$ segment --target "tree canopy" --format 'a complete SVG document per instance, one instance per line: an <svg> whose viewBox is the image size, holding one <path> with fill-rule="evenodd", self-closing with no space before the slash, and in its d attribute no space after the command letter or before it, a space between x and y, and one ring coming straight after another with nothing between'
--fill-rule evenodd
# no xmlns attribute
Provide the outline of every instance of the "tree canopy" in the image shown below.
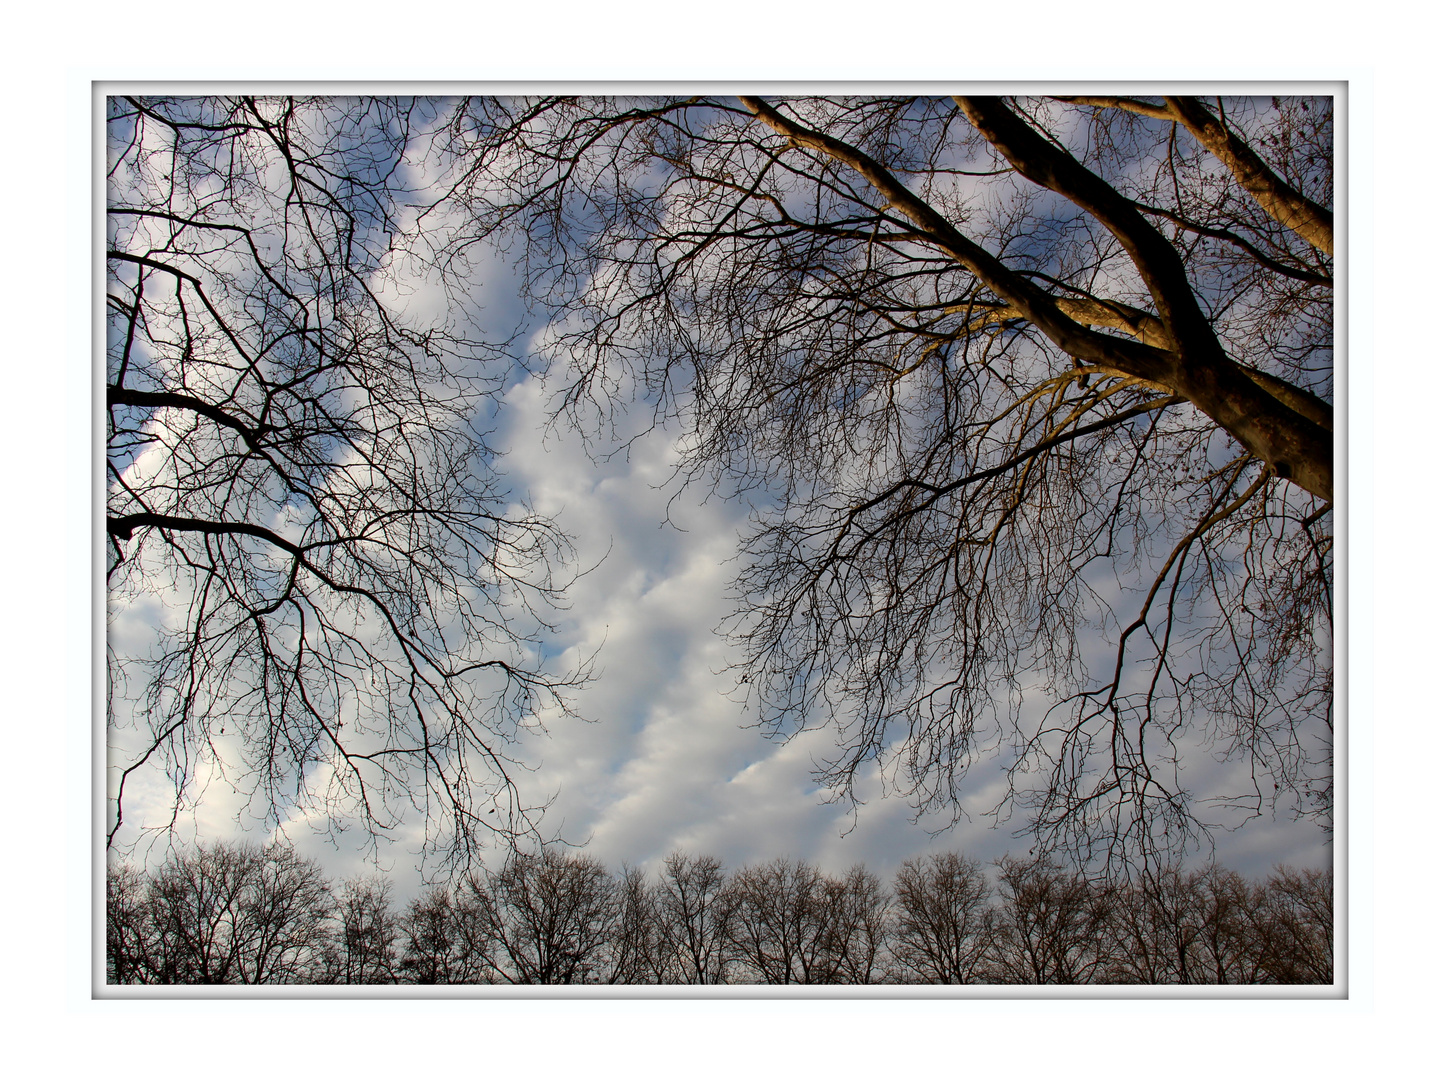
<svg viewBox="0 0 1440 1080"><path fill-rule="evenodd" d="M452 196L468 216L442 243L458 255L483 238L516 245L528 293L552 318L548 352L564 374L560 409L585 430L633 393L685 431L682 477L755 495L756 515L735 585L736 684L776 734L824 724L836 740L817 777L839 798L853 797L858 772L874 762L918 810L962 810L967 770L981 755L1000 754L1012 780L1001 814L1019 810L1041 843L1104 865L1152 862L1199 839L1221 817L1192 799L1185 767L1211 755L1234 763L1231 788L1206 797L1256 816L1280 805L1328 820L1332 763L1333 241L1332 103L1329 99L745 97L610 102L588 99L474 100L457 107L439 151L457 164Z"/></svg>
<svg viewBox="0 0 1440 1080"><path fill-rule="evenodd" d="M459 316L412 328L385 293L400 262L424 268L462 311L484 251L506 252L546 329L537 349L561 418L603 441L618 411L639 405L682 438L679 479L754 502L734 588L735 686L775 735L823 725L834 741L816 776L837 799L855 799L857 777L872 764L918 811L967 812L970 766L998 755L1011 781L997 815L1019 814L1038 842L1093 866L1158 865L1229 819L1286 808L1328 822L1332 765L1333 402L1333 105L1329 98L853 97L155 102L111 99L111 596L184 595L188 613L146 673L153 748L184 769L226 715L237 715L272 798L275 762L325 761L330 792L369 814L391 797L442 810L462 848L488 817L476 808L507 785L503 746L521 719L580 679L529 667L509 606L554 598L565 542L547 521L512 513L473 419L504 352L466 336ZM1213 758L1224 789L1194 798L1195 765Z"/></svg>
<svg viewBox="0 0 1440 1080"><path fill-rule="evenodd" d="M614 874L591 856L549 849L529 856L512 853L502 867L473 869L452 882L433 885L397 912L385 878L355 878L334 889L316 864L277 844L261 849L220 845L175 851L150 874L120 863L107 876L106 975L113 984L452 984L530 985L665 984L1326 984L1334 982L1333 874L1283 868L1252 882L1215 864L1186 873L1171 868L1142 883L1101 883L1042 857L1001 860L992 879L979 863L951 852L905 861L888 883L859 864L834 877L801 860L782 858L726 872L717 859L674 851L665 860L657 881L633 866Z"/></svg>
<svg viewBox="0 0 1440 1080"><path fill-rule="evenodd" d="M182 806L206 767L220 768L272 824L295 806L340 826L359 820L377 837L417 811L433 849L463 860L487 834L509 839L534 831L535 813L512 780L509 747L519 727L567 704L584 671L558 674L535 662L534 643L564 589L569 540L511 493L484 438L487 407L510 365L503 347L477 339L461 311L427 321L408 317L391 247L404 222L409 140L429 114L423 101L242 99L108 99L107 581L111 611L152 611L159 645L138 652L110 642L111 723L122 701L148 733L112 773L111 839L123 824L126 780L152 758L163 765Z"/></svg>

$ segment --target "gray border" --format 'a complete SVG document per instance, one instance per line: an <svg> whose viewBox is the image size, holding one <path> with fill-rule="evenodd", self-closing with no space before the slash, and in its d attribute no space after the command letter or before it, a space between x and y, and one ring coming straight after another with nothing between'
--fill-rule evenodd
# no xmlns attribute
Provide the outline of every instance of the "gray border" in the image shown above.
<svg viewBox="0 0 1440 1080"><path fill-rule="evenodd" d="M597 1001L662 1000L987 1001L1296 1001L1349 1000L1351 967L1350 732L1351 382L1353 352L1351 339L1350 80L1335 80L1019 80L951 81L668 80L482 81L428 80L112 80L91 81L91 353L92 734L91 805L91 1001L281 1001L574 1000ZM1339 475L1336 500L1335 665L1335 815L1332 848L1336 873L1335 982L1328 986L1015 986L984 984L957 986L777 986L515 986L472 984L449 986L112 986L105 981L106 693L106 592L104 572L105 460L105 316L105 98L113 94L320 93L337 96L387 93L500 95L538 92L599 93L814 93L843 92L948 94L973 87L997 94L1116 92L1147 96L1178 90L1232 95L1302 93L1335 97L1335 208L1338 221L1335 278L1336 455Z"/></svg>

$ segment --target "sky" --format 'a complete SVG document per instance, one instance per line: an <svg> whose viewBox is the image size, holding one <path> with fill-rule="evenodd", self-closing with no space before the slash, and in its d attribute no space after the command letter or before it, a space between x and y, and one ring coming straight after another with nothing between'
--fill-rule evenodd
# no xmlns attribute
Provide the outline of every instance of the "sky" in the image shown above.
<svg viewBox="0 0 1440 1080"><path fill-rule="evenodd" d="M574 540L576 567L592 568L574 583L547 650L559 671L594 653L600 678L576 696L577 717L557 717L512 751L530 769L515 774L532 804L553 800L541 826L617 870L623 863L654 871L673 850L717 856L731 869L784 856L805 859L834 875L859 862L886 879L907 859L953 849L986 863L1026 849L1022 816L997 821L989 814L1007 790L998 756L989 756L968 774L962 820L950 827L950 816L917 819L904 798L886 795L873 768L857 783L858 806L828 802L812 780L813 762L831 750L829 731L820 727L787 741L767 738L731 691L734 679L724 672L739 656L716 629L733 607L727 593L750 507L699 485L682 489L670 477L683 431L673 423L635 440L628 453L612 454L551 419L550 391L542 379L517 366L493 422L492 443L511 488ZM378 870L391 876L402 902L438 867L421 859L422 823L413 818L368 860L355 832L335 836L320 817L296 812L277 831L337 880ZM1217 860L1249 877L1263 876L1276 864L1329 865L1334 850L1314 823L1291 821L1283 811L1213 835ZM177 823L180 840L266 840L273 836L243 810L246 799L215 776L199 784L203 795ZM480 328L494 338L526 321L511 267L499 258L479 261ZM168 820L171 788L158 770L135 776L127 790L126 820L136 825ZM123 651L141 650L161 614L153 602L115 613L109 628L110 641ZM1199 793L1218 789L1231 769L1197 747L1186 758L1185 783ZM415 316L438 311L441 295L418 282L406 305ZM546 328L532 319L521 342L537 348ZM649 422L643 402L627 418L634 429ZM136 858L164 856L161 844L136 851Z"/></svg>
<svg viewBox="0 0 1440 1080"><path fill-rule="evenodd" d="M512 488L575 539L575 566L594 567L573 585L549 650L558 671L596 653L599 678L574 700L581 717L552 718L545 732L512 749L535 771L514 773L533 803L554 799L542 825L616 870L624 863L654 872L672 849L717 856L730 869L783 856L802 858L835 875L860 862L885 879L906 859L953 849L985 862L1026 851L1020 816L1000 823L987 814L1005 794L1005 778L994 756L981 762L969 775L965 818L949 829L949 816L920 819L902 797L884 796L873 770L857 786L862 806L830 803L812 781L813 762L830 748L826 729L810 730L787 742L764 737L741 701L729 694L734 679L723 670L738 657L716 629L733 606L727 595L747 506L670 482L679 431L662 428L640 439L624 454L597 460L584 440L563 425L550 425L550 394L533 374L507 387L493 437ZM413 895L437 867L420 859L421 825L414 819L368 861L353 832L335 839L321 822L296 813L282 826L283 836L338 880L379 870L392 877L398 898ZM1322 867L1333 857L1326 835L1309 822L1293 822L1282 814L1251 821L1235 833L1215 832L1217 860L1250 877L1264 876L1277 863ZM242 800L217 778L178 826L181 839L266 841L272 836L254 821L236 831ZM169 784L155 772L127 790L126 820L138 823L168 818ZM122 614L110 625L111 642L137 648L156 616L153 605ZM486 319L496 328L516 314L502 297L509 270L492 262L485 292L492 306ZM1198 750L1188 758L1187 783L1225 769Z"/></svg>

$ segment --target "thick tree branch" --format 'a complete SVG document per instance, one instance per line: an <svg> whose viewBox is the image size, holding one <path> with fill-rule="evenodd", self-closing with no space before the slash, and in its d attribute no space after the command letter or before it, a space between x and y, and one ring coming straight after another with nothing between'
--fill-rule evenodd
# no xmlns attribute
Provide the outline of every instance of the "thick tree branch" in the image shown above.
<svg viewBox="0 0 1440 1080"><path fill-rule="evenodd" d="M1162 322L1153 315L1132 306L1113 301L1079 297L1060 297L1055 300L1056 307L1067 316L1082 324L1105 327L1120 330L1147 345L1166 351L1174 349L1171 340ZM982 320L995 322L1025 317L1018 307L996 305L982 315ZM947 314L961 314L985 308L982 303L966 305L953 305L945 309Z"/></svg>
<svg viewBox="0 0 1440 1080"><path fill-rule="evenodd" d="M1334 255L1334 222L1333 213L1302 195L1271 170L1255 151L1218 119L1197 98L1167 97L1165 101L1172 113L1201 144L1218 158L1267 214L1327 255Z"/></svg>
<svg viewBox="0 0 1440 1080"><path fill-rule="evenodd" d="M1186 231L1234 245L1265 268L1288 278L1324 288L1333 288L1333 277L1300 267L1287 264L1269 256L1243 237L1229 230L1211 227L1191 220L1165 208L1136 203L1137 207L1144 213L1160 217L1177 225Z"/></svg>
<svg viewBox="0 0 1440 1080"><path fill-rule="evenodd" d="M1145 343L1163 349L1172 348L1168 334L1159 319L1139 309L1115 301L1084 298L1059 298L1056 304L1063 312L1078 321L1119 330ZM1258 369L1241 367L1243 373L1273 397L1327 431L1333 431L1333 405L1304 388ZM978 322L996 322L1023 317L1017 308L997 305L982 314ZM951 306L946 313L962 313L979 308L979 304ZM1168 393L1168 388L1150 382L1152 388Z"/></svg>
<svg viewBox="0 0 1440 1080"><path fill-rule="evenodd" d="M248 535L265 541L297 557L303 557L305 548L286 540L271 530L245 522L210 521L196 518L154 513L146 511L106 519L106 532L122 541L130 541L136 529L154 527L189 532L201 532L216 535Z"/></svg>
<svg viewBox="0 0 1440 1080"><path fill-rule="evenodd" d="M935 209L907 189L891 172L856 147L790 120L759 98L741 97L747 108L767 125L796 144L818 150L856 169L886 200L925 233L925 238L977 275L993 291L1008 301L1066 353L1122 377L1134 376L1157 382L1167 381L1175 358L1145 344L1128 342L1089 330L1062 312L1056 300L961 233Z"/></svg>
<svg viewBox="0 0 1440 1080"><path fill-rule="evenodd" d="M1140 272L1172 341L1188 361L1198 354L1209 360L1221 351L1209 321L1199 305L1179 253L1140 213L1134 204L1060 148L1049 142L996 98L955 98L969 119L996 151L1030 181L1064 196L1096 218L1120 242Z"/></svg>
<svg viewBox="0 0 1440 1080"><path fill-rule="evenodd" d="M1114 108L1155 119L1180 123L1208 150L1216 156L1269 216L1326 254L1333 255L1333 213L1302 195L1275 173L1256 152L1195 97L1166 97L1162 106L1131 98L1108 96L1066 96L1055 100L1099 108Z"/></svg>
<svg viewBox="0 0 1440 1080"><path fill-rule="evenodd" d="M1173 122L1176 118L1166 105L1156 105L1133 98L1114 96L1059 96L1054 100L1098 108L1114 108L1155 119Z"/></svg>
<svg viewBox="0 0 1440 1080"><path fill-rule="evenodd" d="M1160 316L1180 356L1162 381L1190 400L1252 452L1270 464L1280 476L1329 501L1333 494L1333 439L1328 431L1263 389L1226 355L1191 288L1183 261L1172 245L1142 216L1137 207L1060 148L1044 139L996 98L956 98L958 104L992 146L1029 180L1066 197L1096 218L1124 246L1155 300Z"/></svg>
<svg viewBox="0 0 1440 1080"><path fill-rule="evenodd" d="M191 395L165 391L140 391L121 386L107 386L106 396L107 406L131 406L145 408L176 408L191 411L204 416L218 424L238 432L252 450L258 450L260 441L269 429L264 424L250 425L237 419L222 409Z"/></svg>

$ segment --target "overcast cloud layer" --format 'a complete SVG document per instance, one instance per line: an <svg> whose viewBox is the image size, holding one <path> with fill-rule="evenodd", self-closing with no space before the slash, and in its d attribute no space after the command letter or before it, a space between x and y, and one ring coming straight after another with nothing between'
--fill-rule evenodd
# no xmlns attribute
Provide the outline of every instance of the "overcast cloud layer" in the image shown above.
<svg viewBox="0 0 1440 1080"><path fill-rule="evenodd" d="M490 443L505 452L499 466L520 498L572 536L583 575L569 591L570 603L544 653L556 671L567 670L594 653L600 678L574 700L584 721L559 716L512 754L534 771L515 775L532 805L554 799L541 828L587 850L614 870L624 862L654 871L672 849L718 856L730 868L783 856L806 859L835 874L860 861L886 878L908 857L955 849L984 861L1026 851L1022 817L998 821L989 814L1006 792L999 755L986 756L969 774L963 820L947 830L948 816L919 820L902 797L884 795L874 769L857 784L860 807L828 803L812 781L813 763L833 749L823 727L787 742L766 738L731 691L735 683L724 671L739 655L714 630L732 608L726 594L750 508L699 485L683 490L671 479L679 427L651 431L617 454L612 443L589 444L563 424L553 424L544 381L518 369L493 422ZM1289 821L1283 813L1214 832L1216 859L1249 877L1264 875L1277 864L1328 866L1334 852L1314 823ZM220 776L213 776L177 821L179 840L271 839L245 802ZM373 871L359 829L336 836L318 811L309 819L296 813L279 830L336 879ZM509 267L493 259L478 270L481 331L494 341L525 322ZM392 875L402 903L437 866L420 864L424 822L412 820L376 853L379 869ZM164 824L174 790L160 770L138 773L128 781L122 845L139 835L134 826ZM1184 756L1183 781L1199 802L1207 791L1236 790L1231 768L1198 748ZM133 654L165 613L150 603L115 615L108 629L113 644ZM438 289L416 283L403 305L412 319L439 318L444 300ZM112 731L112 766L129 762L122 749L135 740ZM634 431L647 426L649 410L640 402L628 419ZM162 859L164 842L136 849L135 858ZM115 712L123 720L134 705L120 693Z"/></svg>
<svg viewBox="0 0 1440 1080"><path fill-rule="evenodd" d="M726 593L747 508L698 488L679 490L671 480L675 432L654 431L623 454L596 461L576 433L549 424L548 397L538 378L526 375L507 391L494 439L508 451L502 466L515 488L575 538L579 567L595 567L574 584L551 662L560 670L597 651L600 677L575 703L586 721L558 717L516 753L535 770L519 776L523 789L536 803L555 797L544 826L618 869L622 862L652 870L674 848L718 856L731 868L784 855L805 858L834 873L860 861L886 878L907 858L939 850L959 850L986 861L1026 847L1015 835L1022 821L997 822L986 814L1005 793L999 763L987 761L971 772L965 821L932 837L949 819L915 821L904 799L883 796L874 774L859 786L864 805L828 804L811 779L812 763L830 748L823 728L786 742L765 738L741 703L727 695L734 678L723 671L736 656L715 629L731 608ZM1246 875L1262 875L1278 862L1308 866L1328 865L1332 850L1316 825L1281 819L1251 820L1241 831L1216 833L1216 858ZM245 832L243 801L218 777L206 787L196 810L180 818L181 837L269 839L254 824ZM285 835L338 879L369 870L353 833L335 839L298 815L283 828ZM377 853L403 898L419 887L420 822ZM153 823L168 816L169 783L158 774L136 777L127 791L126 821ZM149 608L125 613L111 624L110 634L134 648L158 614ZM1205 773L1225 771L1202 753L1189 756L1186 778L1194 791L1207 789Z"/></svg>

